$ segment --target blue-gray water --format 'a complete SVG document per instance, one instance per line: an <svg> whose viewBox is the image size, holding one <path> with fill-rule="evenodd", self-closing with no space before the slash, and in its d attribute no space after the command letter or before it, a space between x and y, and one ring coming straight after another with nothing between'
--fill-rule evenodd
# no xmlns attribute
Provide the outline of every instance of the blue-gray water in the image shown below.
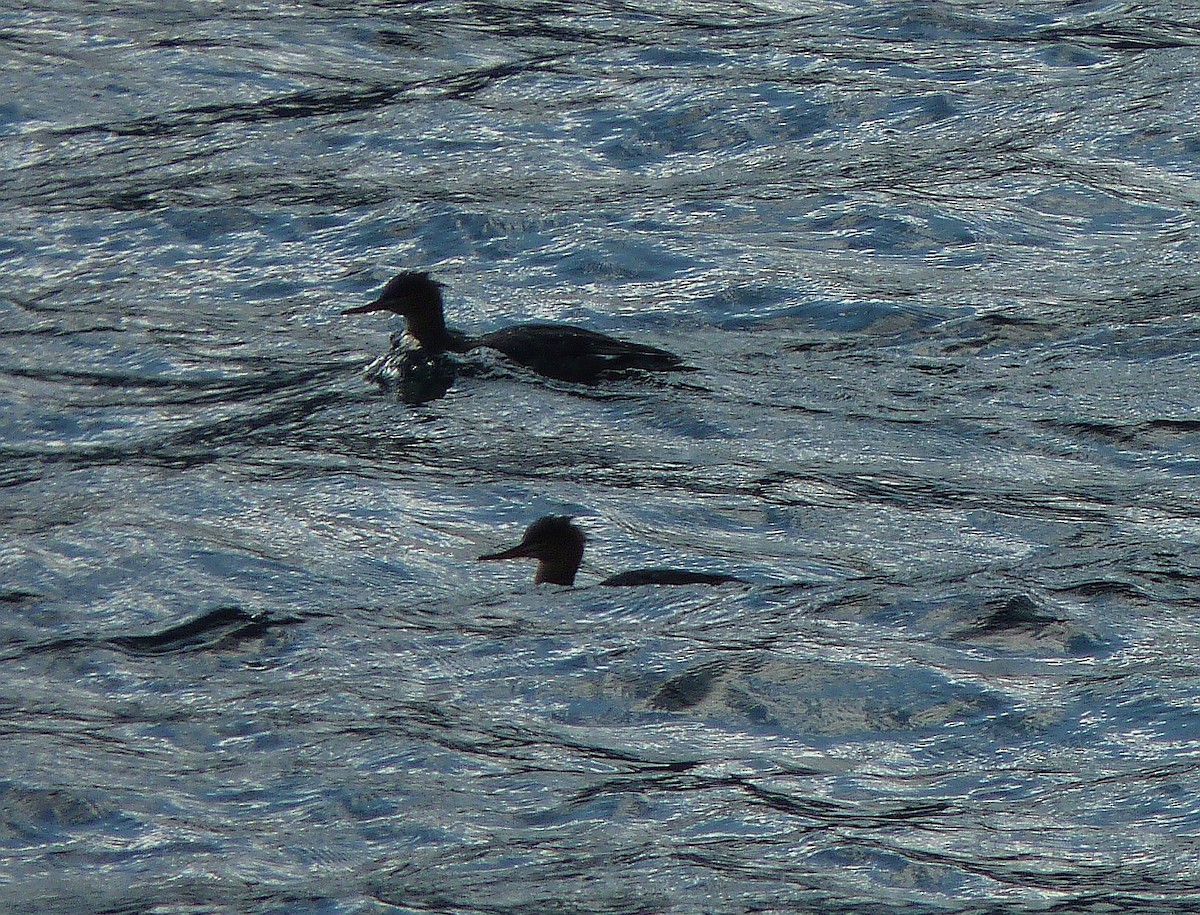
<svg viewBox="0 0 1200 915"><path fill-rule="evenodd" d="M1200 906L1200 408L1200 31L1189 3L756 3L90 4L61 0L0 8L0 318L0 660L0 910L46 912L1158 912ZM585 390L497 368L424 405L406 405L362 379L398 319L340 316L402 268L431 268L446 284L451 323L475 333L523 319L565 320L672 349L700 372ZM534 588L528 563L476 563L545 512L575 513L592 538L578 589ZM662 563L737 573L749 586L609 589L587 585L616 570Z"/></svg>

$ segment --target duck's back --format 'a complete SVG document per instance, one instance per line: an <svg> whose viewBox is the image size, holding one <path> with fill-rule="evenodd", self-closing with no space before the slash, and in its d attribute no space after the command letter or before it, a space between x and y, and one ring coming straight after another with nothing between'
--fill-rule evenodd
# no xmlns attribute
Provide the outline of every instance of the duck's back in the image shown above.
<svg viewBox="0 0 1200 915"><path fill-rule="evenodd" d="M676 585L718 585L728 583L745 583L742 579L727 574L702 572L686 570L649 568L629 571L614 575L600 582L604 586Z"/></svg>
<svg viewBox="0 0 1200 915"><path fill-rule="evenodd" d="M481 336L478 340L480 344L497 350L514 361L548 377L571 382L591 383L603 378L634 371L660 372L693 370L672 353L655 347L626 341L593 331L566 325L543 323L532 323L513 326Z"/></svg>

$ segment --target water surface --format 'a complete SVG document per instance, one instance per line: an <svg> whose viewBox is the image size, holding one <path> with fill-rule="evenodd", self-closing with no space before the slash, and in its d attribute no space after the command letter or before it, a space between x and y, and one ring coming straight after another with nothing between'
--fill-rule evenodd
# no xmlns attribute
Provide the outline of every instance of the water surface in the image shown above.
<svg viewBox="0 0 1200 915"><path fill-rule="evenodd" d="M1200 904L1198 496L1200 31L1177 6L1104 3L782 3L281 5L227 9L191 3L128 7L60 2L0 7L3 286L0 290L0 600L6 674L0 687L0 895L11 912L305 912L1186 911ZM341 317L400 269L429 269L445 282L450 323L474 333L522 320L565 320L672 349L700 372L586 388L534 379L499 362L426 405L404 404L361 377L397 325L385 316ZM533 588L529 565L476 563L546 512L575 514L591 537L578 589ZM624 568L666 564L733 572L749 586L607 589L593 583Z"/></svg>

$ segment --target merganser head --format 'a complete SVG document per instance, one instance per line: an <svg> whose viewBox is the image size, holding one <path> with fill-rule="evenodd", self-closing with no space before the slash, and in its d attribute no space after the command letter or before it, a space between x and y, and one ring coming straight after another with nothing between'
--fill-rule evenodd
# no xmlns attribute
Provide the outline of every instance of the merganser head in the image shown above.
<svg viewBox="0 0 1200 915"><path fill-rule="evenodd" d="M442 311L441 283L432 279L427 271L407 271L399 274L389 281L375 300L366 304L345 309L342 314L357 314L378 311L389 311L408 318L425 316L435 311L440 318Z"/></svg>
<svg viewBox="0 0 1200 915"><path fill-rule="evenodd" d="M478 557L482 560L496 560L518 558L536 558L539 562L534 583L548 583L564 585L573 585L576 573L582 560L586 538L585 534L573 524L570 517L552 515L543 517L528 527L521 542L515 546L503 551Z"/></svg>
<svg viewBox="0 0 1200 915"><path fill-rule="evenodd" d="M399 274L386 284L378 298L368 304L343 310L343 314L356 314L383 310L399 314L405 318L407 334L421 347L431 352L440 352L463 345L448 333L445 325L441 290L442 284L434 280L424 271L407 271Z"/></svg>

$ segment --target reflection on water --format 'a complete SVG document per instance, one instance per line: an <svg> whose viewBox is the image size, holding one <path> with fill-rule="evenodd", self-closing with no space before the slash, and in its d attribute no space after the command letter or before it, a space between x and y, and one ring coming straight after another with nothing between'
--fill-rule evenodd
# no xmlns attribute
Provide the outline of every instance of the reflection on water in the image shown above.
<svg viewBox="0 0 1200 915"><path fill-rule="evenodd" d="M1197 544L1197 98L1200 34L1173 9L1071 3L995 11L966 5L588 7L434 3L368 12L326 4L243 12L38 5L0 13L9 100L0 100L2 226L0 502L5 684L0 696L4 910L216 910L658 911L1187 910L1198 903L1196 858ZM343 319L400 269L428 269L447 284L453 323L474 336L527 320L560 322L669 348L697 372L584 385L542 378L482 349L380 391L399 318ZM497 537L545 514L573 514L590 538L577 589L531 587L527 568L478 565ZM727 569L749 587L596 587L621 569L663 567Z"/></svg>

